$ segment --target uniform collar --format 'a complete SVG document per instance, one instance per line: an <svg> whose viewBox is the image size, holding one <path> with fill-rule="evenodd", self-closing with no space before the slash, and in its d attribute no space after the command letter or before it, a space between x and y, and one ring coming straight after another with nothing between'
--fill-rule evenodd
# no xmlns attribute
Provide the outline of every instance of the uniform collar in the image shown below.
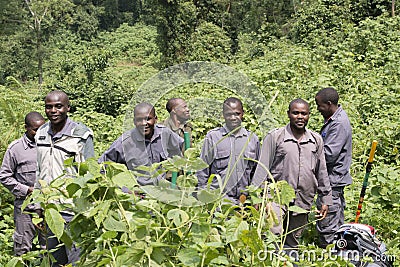
<svg viewBox="0 0 400 267"><path fill-rule="evenodd" d="M29 148L31 148L35 146L35 142L30 140L26 135L27 134L24 134L22 140L23 146L25 150Z"/></svg>
<svg viewBox="0 0 400 267"><path fill-rule="evenodd" d="M67 117L66 123L65 124L61 131L56 133L57 134L53 134L52 128L51 126L51 122L49 122L49 126L48 133L53 138L61 138L63 135L70 136L72 135L72 132L74 127L74 123Z"/></svg>
<svg viewBox="0 0 400 267"><path fill-rule="evenodd" d="M343 110L340 104L339 104L337 109L332 116L327 119L324 123L326 123L332 120L336 120L339 115L342 111Z"/></svg>
<svg viewBox="0 0 400 267"><path fill-rule="evenodd" d="M292 140L296 142L298 142L298 141L294 136L290 126L290 124L287 124L285 128L284 138L284 142L288 140ZM300 142L302 143L306 143L310 141L314 143L314 140L311 134L310 129L309 131L306 127L305 130L304 136L301 140Z"/></svg>
<svg viewBox="0 0 400 267"><path fill-rule="evenodd" d="M186 122L185 124L180 124L180 127L177 127L173 121L171 117L169 117L164 121L164 125L171 129L174 132L176 132L181 129L181 130L185 131L183 130L187 127L190 127L190 123Z"/></svg>
<svg viewBox="0 0 400 267"><path fill-rule="evenodd" d="M246 129L242 127L234 134L230 134L233 135L236 137L241 136L247 136L248 134L249 133L245 130ZM222 128L221 126L221 131L223 136L227 135L231 132L230 131L227 127L225 123Z"/></svg>

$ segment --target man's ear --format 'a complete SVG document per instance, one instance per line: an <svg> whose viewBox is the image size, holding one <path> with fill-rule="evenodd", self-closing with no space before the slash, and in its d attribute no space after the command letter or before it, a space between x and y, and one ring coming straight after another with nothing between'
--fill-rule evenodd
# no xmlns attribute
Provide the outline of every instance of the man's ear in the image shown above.
<svg viewBox="0 0 400 267"><path fill-rule="evenodd" d="M67 108L68 106L67 111L69 112L71 108L71 107L68 103L68 105Z"/></svg>
<svg viewBox="0 0 400 267"><path fill-rule="evenodd" d="M158 120L158 117L157 116L154 117L155 119L156 124Z"/></svg>

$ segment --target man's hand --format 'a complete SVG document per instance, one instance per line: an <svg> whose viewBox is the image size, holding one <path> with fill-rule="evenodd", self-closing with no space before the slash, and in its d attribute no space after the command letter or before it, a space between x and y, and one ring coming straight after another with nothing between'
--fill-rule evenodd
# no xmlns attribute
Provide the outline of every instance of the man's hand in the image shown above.
<svg viewBox="0 0 400 267"><path fill-rule="evenodd" d="M321 220L325 218L328 212L328 205L322 205L321 210L319 212L319 219Z"/></svg>

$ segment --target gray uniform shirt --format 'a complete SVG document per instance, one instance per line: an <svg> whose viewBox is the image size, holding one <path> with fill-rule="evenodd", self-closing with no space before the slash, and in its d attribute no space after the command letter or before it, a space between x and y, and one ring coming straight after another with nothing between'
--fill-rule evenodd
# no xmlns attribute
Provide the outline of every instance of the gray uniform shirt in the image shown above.
<svg viewBox="0 0 400 267"><path fill-rule="evenodd" d="M225 126L217 128L208 132L205 138L200 157L210 166L198 172L197 173L199 188L206 188L209 176L212 174L216 174L220 175L223 182L228 177L224 191L228 196L238 200L242 192L250 183L255 170L256 162L243 159L245 158L251 158L258 161L259 155L259 141L257 136L253 133L242 128L235 134L229 134L230 131ZM218 180L214 178L210 187L212 189L219 188Z"/></svg>
<svg viewBox="0 0 400 267"><path fill-rule="evenodd" d="M28 139L24 133L24 136L12 142L9 146L4 156L2 165L0 171L0 182L14 195L16 199L23 199L26 197L29 187L33 187L36 179L36 147L34 142Z"/></svg>
<svg viewBox="0 0 400 267"><path fill-rule="evenodd" d="M162 125L155 125L153 135L149 141L135 128L122 134L99 159L99 162L111 161L123 164L125 164L129 170L134 170L139 166L149 166L154 163L158 163L177 155L181 156L182 154L183 139L166 127ZM153 180L147 177L139 177L138 181L140 185L147 185L154 184Z"/></svg>
<svg viewBox="0 0 400 267"><path fill-rule="evenodd" d="M332 187L343 187L352 183L352 179L350 173L350 168L352 157L352 130L349 119L345 111L339 106L335 113L325 122L321 130L321 135L324 142L324 147L327 169L330 181Z"/></svg>
<svg viewBox="0 0 400 267"><path fill-rule="evenodd" d="M324 205L332 205L332 194L326 167L325 157L323 151L323 142L321 136L306 129L304 137L299 141L294 137L289 124L287 126L271 131L264 139L263 144L261 149L260 162L268 168L276 181L285 180L294 188L296 195L294 204L305 209L310 210L315 195L318 191ZM260 187L264 181L269 180L266 170L258 165L252 184Z"/></svg>

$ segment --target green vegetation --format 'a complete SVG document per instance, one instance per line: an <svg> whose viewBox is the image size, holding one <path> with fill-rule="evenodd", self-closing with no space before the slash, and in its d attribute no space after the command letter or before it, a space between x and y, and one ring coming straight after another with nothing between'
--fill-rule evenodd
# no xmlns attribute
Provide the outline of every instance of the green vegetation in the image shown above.
<svg viewBox="0 0 400 267"><path fill-rule="evenodd" d="M245 126L263 137L267 130L287 123L286 109L290 100L299 96L310 102L312 115L308 127L317 131L323 123L314 103L314 95L322 86L334 86L340 94L340 102L349 115L353 128L353 161L351 172L355 182L346 191L346 221L353 221L365 171L365 165L372 139L379 142L360 222L373 225L388 248L388 254L397 256L396 266L400 266L400 127L398 102L400 98L400 18L391 14L392 1L376 0L338 0L274 1L228 0L109 1L34 0L24 1L9 0L0 2L0 160L11 141L23 134L23 116L31 110L43 111L42 97L50 90L62 89L70 96L73 109L70 115L75 120L83 122L94 130L96 156L100 155L128 126L126 115L132 108L131 102L141 101L137 93L149 79L167 67L190 61L206 61L224 64L247 76L263 95L267 114L262 128L254 112L259 102L243 97L245 105ZM157 199L140 200L134 195L121 194L117 186L133 180L134 176L116 163L106 175L99 174L99 165L90 161L88 174L80 176L76 181L68 181L67 195L76 201L77 216L68 235L61 230L55 233L80 243L84 253L82 266L162 265L169 266L279 266L279 262L259 262L256 256L258 250L279 241L268 235L260 239L268 224L260 221L261 214L246 205L233 210L219 202L208 205L178 208ZM205 133L222 122L218 104L227 96L242 95L217 84L203 82L178 84L169 91L157 91L160 100L155 104L160 121L166 118L165 103L169 97L180 96L188 100L192 110L195 152L187 163L196 170L195 158ZM12 195L0 186L0 266L22 266L21 259L12 257ZM316 240L312 221L303 242L321 253L313 244ZM24 259L27 266L39 266L38 252L33 252ZM348 266L343 262L327 262L314 262L313 266ZM48 212L55 221L58 206L49 206ZM291 194L284 185L281 194ZM59 191L51 189L49 197ZM193 177L187 177L189 185Z"/></svg>

